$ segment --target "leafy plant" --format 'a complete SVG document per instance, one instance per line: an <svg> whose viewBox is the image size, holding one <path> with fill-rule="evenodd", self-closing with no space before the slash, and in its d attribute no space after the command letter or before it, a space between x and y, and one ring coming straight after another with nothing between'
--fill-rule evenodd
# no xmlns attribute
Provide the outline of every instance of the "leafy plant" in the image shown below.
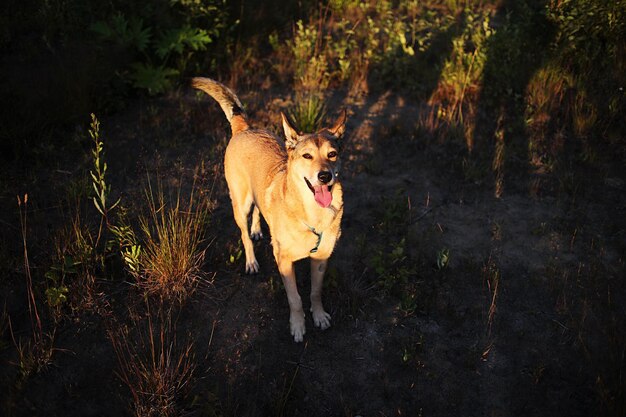
<svg viewBox="0 0 626 417"><path fill-rule="evenodd" d="M626 127L623 116L626 106L626 95L623 88L626 68L626 59L623 52L623 41L626 36L626 9L622 1L608 2L597 0L566 0L564 1L550 1L546 7L546 18L556 27L552 50L552 61L565 75L565 79L573 89L576 96L574 100L565 103L561 113L570 117L574 132L583 139L586 153L593 143L587 140L592 132L605 138L610 131L624 131ZM619 136L615 132L611 136Z"/></svg>
<svg viewBox="0 0 626 417"><path fill-rule="evenodd" d="M234 265L240 260L243 253L243 251L241 247L241 244L239 244L236 249L229 254L229 257L228 261L229 265Z"/></svg>
<svg viewBox="0 0 626 417"><path fill-rule="evenodd" d="M108 19L98 21L91 26L91 30L96 33L101 42L114 44L131 54L134 58L119 74L123 80L129 82L135 88L147 91L151 95L160 94L171 88L174 78L184 72L196 53L200 51L205 51L224 28L225 8L216 6L217 1L193 1L182 0L170 2L168 13L182 17L170 19L172 26L163 29L150 14L150 8L146 7L142 12L146 18L134 16L128 19L123 12L118 12Z"/></svg>
<svg viewBox="0 0 626 417"><path fill-rule="evenodd" d="M448 248L443 248L437 252L437 257L436 264L438 269L441 270L447 267L449 263L449 256L450 256Z"/></svg>
<svg viewBox="0 0 626 417"><path fill-rule="evenodd" d="M106 181L107 164L104 159L103 143L100 138L100 123L96 117L92 112L89 133L94 143L94 149L92 150L93 164L93 169L90 173L92 180L92 185L95 196L91 197L95 207L101 215L101 219L98 233L95 245L97 247L102 235L104 225L108 226L110 221L109 217L111 211L117 207L120 202L120 198L112 204L109 204L108 199L111 187Z"/></svg>
<svg viewBox="0 0 626 417"><path fill-rule="evenodd" d="M413 288L406 288L402 293L400 299L399 310L405 317L413 314L417 308L417 295Z"/></svg>
<svg viewBox="0 0 626 417"><path fill-rule="evenodd" d="M127 218L127 214L126 209L121 205L117 218L117 225L111 225L109 229L114 237L114 242L110 242L112 246L114 243L118 247L123 260L126 267L131 274L135 276L140 273L141 267L141 261L142 247L137 238L136 235Z"/></svg>
<svg viewBox="0 0 626 417"><path fill-rule="evenodd" d="M129 20L121 13L117 13L108 21L98 21L91 26L91 30L100 36L102 40L110 41L118 44L124 47L135 49L140 52L144 52L147 48L152 37L152 29L148 27L144 27L144 23L142 19L138 18L133 18Z"/></svg>
<svg viewBox="0 0 626 417"><path fill-rule="evenodd" d="M309 92L296 94L296 99L295 106L291 109L289 113L291 117L295 122L299 131L302 132L313 132L318 131L326 114L326 105L325 101L320 94Z"/></svg>
<svg viewBox="0 0 626 417"><path fill-rule="evenodd" d="M484 70L487 60L489 39L495 32L490 26L491 14L490 9L474 10L467 7L463 14L463 26L459 35L452 40L452 46L449 58L444 62L439 81L436 88L430 98L430 103L436 107L436 120L434 128L442 129L443 133L454 132L460 132L460 136L464 137L468 148L471 152L473 145L474 122L476 110L475 106L480 89Z"/></svg>
<svg viewBox="0 0 626 417"><path fill-rule="evenodd" d="M62 285L55 287L50 287L45 291L48 303L51 307L58 307L64 304L67 300L67 294L69 290L66 286Z"/></svg>
<svg viewBox="0 0 626 417"><path fill-rule="evenodd" d="M398 243L392 244L388 251L377 251L371 260L371 265L378 277L378 285L387 293L399 288L403 288L409 281L409 277L415 274L414 266L411 266L405 253L405 247L406 241L403 237Z"/></svg>

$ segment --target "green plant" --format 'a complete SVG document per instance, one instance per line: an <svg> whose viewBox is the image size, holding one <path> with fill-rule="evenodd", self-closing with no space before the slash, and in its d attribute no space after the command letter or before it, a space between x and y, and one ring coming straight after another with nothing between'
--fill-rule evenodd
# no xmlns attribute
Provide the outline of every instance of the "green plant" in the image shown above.
<svg viewBox="0 0 626 417"><path fill-rule="evenodd" d="M59 307L64 304L67 300L67 295L66 295L69 291L67 287L62 285L53 287L49 287L46 291L46 295L48 303L51 307Z"/></svg>
<svg viewBox="0 0 626 417"><path fill-rule="evenodd" d="M399 288L403 288L409 281L409 277L415 274L414 268L410 263L405 253L405 247L406 241L403 237L399 242L391 245L386 251L378 250L369 262L377 275L378 284L384 292L389 293Z"/></svg>
<svg viewBox="0 0 626 417"><path fill-rule="evenodd" d="M170 88L175 77L184 72L199 51L203 51L225 30L226 10L218 0L172 0L164 12L169 15L168 25L164 27L161 21L154 16L151 7L147 6L139 10L139 18L136 14L129 18L120 10L108 19L98 21L91 26L91 30L98 35L101 42L114 44L131 54L135 58L119 73L123 80L131 83L133 87L147 91L151 95L162 93Z"/></svg>
<svg viewBox="0 0 626 417"><path fill-rule="evenodd" d="M131 274L135 276L140 273L141 263L142 247L137 238L134 230L127 219L127 209L123 206L119 206L119 211L117 217L117 225L111 225L109 229L115 239L108 246L117 246L127 269Z"/></svg>
<svg viewBox="0 0 626 417"><path fill-rule="evenodd" d="M413 314L417 308L417 295L414 289L410 287L405 288L401 295L400 299L399 310L402 315L406 317Z"/></svg>
<svg viewBox="0 0 626 417"><path fill-rule="evenodd" d="M452 40L452 47L450 56L443 65L438 85L429 99L429 103L437 108L435 126L445 133L458 131L465 140L468 150L472 151L476 106L476 102L479 95L484 70L487 60L489 38L494 34L494 30L490 27L491 9L476 10L467 7L464 12L464 24L459 35Z"/></svg>
<svg viewBox="0 0 626 417"><path fill-rule="evenodd" d="M556 67L566 74L566 81L573 98L563 102L559 114L569 122L575 134L582 140L583 154L590 153L589 149L595 146L598 140L590 140L592 133L602 138L618 137L626 128L623 117L626 106L626 96L623 88L626 70L626 60L623 50L623 40L626 35L626 9L622 1L608 2L597 0L566 0L564 1L550 1L546 7L546 17L555 28L554 40L551 45L551 65Z"/></svg>
<svg viewBox="0 0 626 417"><path fill-rule="evenodd" d="M239 241L237 246L234 250L230 252L228 262L229 265L233 265L237 264L239 260L240 260L243 253L241 242L242 241Z"/></svg>
<svg viewBox="0 0 626 417"><path fill-rule="evenodd" d="M437 256L436 263L438 269L440 270L445 269L448 265L449 264L450 252L448 248L443 248L437 252Z"/></svg>
<svg viewBox="0 0 626 417"><path fill-rule="evenodd" d="M93 169L90 173L92 180L92 186L95 194L92 198L95 207L101 215L100 223L97 236L94 247L98 247L102 234L104 226L110 227L110 217L111 211L117 207L121 200L120 198L112 204L108 202L111 186L106 181L107 164L104 160L103 142L100 137L100 123L96 117L92 112L89 133L94 143L94 149L92 150L93 164Z"/></svg>
<svg viewBox="0 0 626 417"><path fill-rule="evenodd" d="M297 129L301 132L315 132L319 130L322 121L326 114L326 104L321 94L310 92L304 93L297 93L295 104L289 112L290 116L295 122Z"/></svg>
<svg viewBox="0 0 626 417"><path fill-rule="evenodd" d="M395 195L382 199L380 204L377 210L378 226L387 233L397 232L402 230L406 225L408 221L410 203L409 203L406 191L402 189L397 189Z"/></svg>

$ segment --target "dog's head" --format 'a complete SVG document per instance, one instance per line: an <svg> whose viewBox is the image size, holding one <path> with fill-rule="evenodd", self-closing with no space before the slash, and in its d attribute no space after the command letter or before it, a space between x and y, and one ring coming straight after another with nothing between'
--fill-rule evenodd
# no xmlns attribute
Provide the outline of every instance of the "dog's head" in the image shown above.
<svg viewBox="0 0 626 417"><path fill-rule="evenodd" d="M339 141L345 132L346 112L344 109L332 127L322 129L316 133L304 134L298 132L284 113L282 115L283 127L285 135L285 143L289 158L289 175L305 196L308 192L320 207L326 208L331 205L333 196L333 185L337 183L340 169Z"/></svg>

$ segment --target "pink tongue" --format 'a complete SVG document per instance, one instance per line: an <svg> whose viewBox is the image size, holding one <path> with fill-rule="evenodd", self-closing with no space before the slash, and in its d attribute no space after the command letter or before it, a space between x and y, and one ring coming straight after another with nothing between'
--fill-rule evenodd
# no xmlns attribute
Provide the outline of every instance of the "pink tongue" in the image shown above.
<svg viewBox="0 0 626 417"><path fill-rule="evenodd" d="M332 195L327 185L320 186L314 186L314 197L317 203L322 207L326 208L331 205L332 199Z"/></svg>

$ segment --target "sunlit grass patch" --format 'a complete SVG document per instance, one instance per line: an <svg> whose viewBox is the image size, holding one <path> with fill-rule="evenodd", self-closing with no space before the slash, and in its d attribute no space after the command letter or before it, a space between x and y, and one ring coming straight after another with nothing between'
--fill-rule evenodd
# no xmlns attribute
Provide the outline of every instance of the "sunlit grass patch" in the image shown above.
<svg viewBox="0 0 626 417"><path fill-rule="evenodd" d="M296 94L296 101L293 107L289 113L297 126L299 131L309 133L317 131L321 127L321 123L326 114L326 106L325 101L321 93L307 92Z"/></svg>
<svg viewBox="0 0 626 417"><path fill-rule="evenodd" d="M197 200L193 192L185 204L181 199L180 193L175 197L171 206L166 203L163 191L159 190L155 196L149 185L146 194L148 205L148 213L140 221L143 237L140 244L132 246L125 253L125 261L137 281L137 285L149 295L155 295L162 299L181 302L193 293L204 276L202 269L205 251L202 247L204 227L208 217L208 209L205 200Z"/></svg>

